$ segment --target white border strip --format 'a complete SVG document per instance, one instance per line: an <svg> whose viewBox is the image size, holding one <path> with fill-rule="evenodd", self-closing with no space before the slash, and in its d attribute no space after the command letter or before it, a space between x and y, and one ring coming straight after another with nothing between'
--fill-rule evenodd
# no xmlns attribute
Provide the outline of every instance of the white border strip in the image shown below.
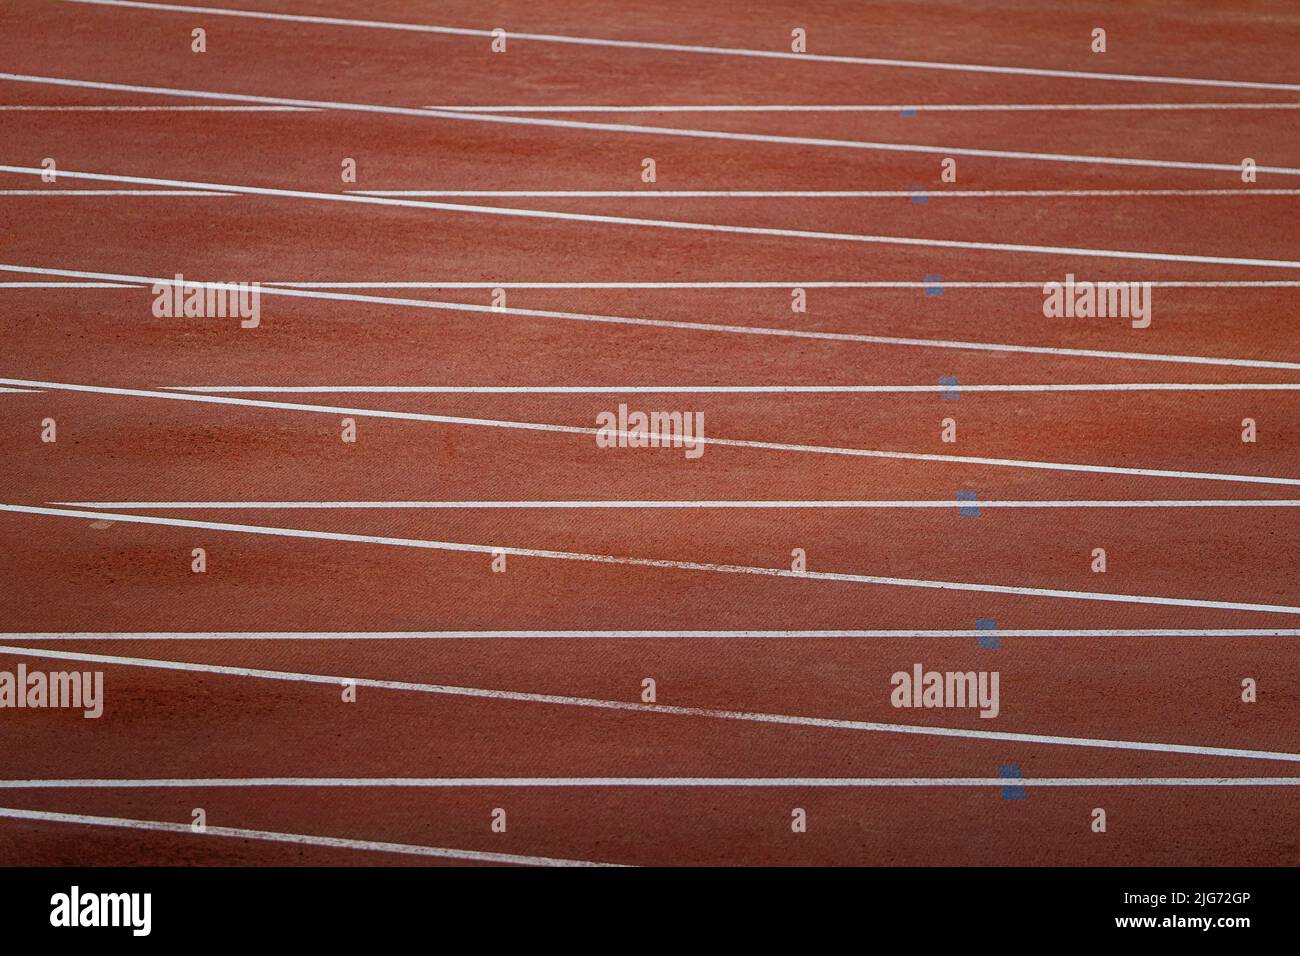
<svg viewBox="0 0 1300 956"><path fill-rule="evenodd" d="M93 198L116 197L162 197L185 198L208 197L225 197L237 195L233 193L197 190L168 189L164 190L122 190L102 189L98 190L58 189L0 189L0 196L47 197L89 197Z"/></svg>
<svg viewBox="0 0 1300 956"><path fill-rule="evenodd" d="M201 837L221 837L360 851L410 855L477 862L537 866L603 866L616 865L573 860L396 843L207 825L202 833L195 833L190 823L182 823L0 807L0 819L9 819L162 832Z"/></svg>
<svg viewBox="0 0 1300 956"><path fill-rule="evenodd" d="M649 281L602 282L418 281L384 281L340 282L318 281L292 282L263 282L264 286L285 286L302 289L448 289L452 288L471 289L503 288L508 289L778 289L787 290L795 288L918 289L932 288L937 283L920 281L832 281L785 282L767 281ZM1154 280L1149 283L1154 288L1300 288L1300 281L1290 280ZM944 281L940 283L944 289L1041 289L1047 281L1060 281L1049 279L1041 281Z"/></svg>
<svg viewBox="0 0 1300 956"><path fill-rule="evenodd" d="M782 104L762 105L740 104L684 105L454 105L432 104L425 106L429 110L487 113L702 113L801 113L1006 112L1177 111L1300 110L1300 103L1288 102L1253 103L1249 102L1146 103L960 104Z"/></svg>
<svg viewBox="0 0 1300 956"><path fill-rule="evenodd" d="M1126 604L1287 614L1300 614L1298 606L1100 592L905 578L835 572L795 571L791 569L637 557L362 534L161 517L119 512L39 507L0 503L0 512L80 519L103 520L248 534L491 555L505 554L511 556L632 567L799 579L812 581L876 585Z"/></svg>
<svg viewBox="0 0 1300 956"><path fill-rule="evenodd" d="M613 225L792 239L802 239L961 250L1040 254L1056 256L1243 266L1266 268L1300 269L1300 261L1072 247L827 232L769 227L730 225L491 206L486 206L341 193L330 193L60 170L59 175L66 178L127 183L323 201L383 205L463 213ZM41 168L0 165L0 172L39 175L44 172Z"/></svg>
<svg viewBox="0 0 1300 956"><path fill-rule="evenodd" d="M58 86L194 98L310 107L320 109L397 115L459 121L583 130L603 133L679 137L725 141L950 156L957 156L1141 168L1171 169L1241 173L1241 163L1215 163L1040 152L779 135L729 131L553 119L505 114L446 111L334 101L324 101L79 80L39 75L0 73L0 81L35 83ZM1257 164L1257 172L1292 176L1300 175L1300 168Z"/></svg>
<svg viewBox="0 0 1300 956"><path fill-rule="evenodd" d="M139 288L141 286L110 282L40 281L15 281L13 282L0 282L0 289L33 289L37 288L46 289L84 289L95 288L130 289Z"/></svg>
<svg viewBox="0 0 1300 956"><path fill-rule="evenodd" d="M849 630L480 630L324 632L283 631L255 632L236 631L178 632L0 632L0 640L17 641L271 641L434 640L491 639L569 639L586 640L617 639L816 639L983 638L993 636L1001 638L1300 638L1300 629L1259 628L1149 629L1033 629Z"/></svg>
<svg viewBox="0 0 1300 956"><path fill-rule="evenodd" d="M262 281L262 286L302 289L562 289L570 290L653 289L811 289L923 289L933 287L935 282L886 280L882 281L604 281L451 281ZM1155 280L1148 283L1154 288L1300 288L1299 280ZM944 291L958 289L1040 289L1048 281L941 281ZM139 284L123 282L87 283L59 282L31 283L0 283L0 287L49 287L139 288Z"/></svg>
<svg viewBox="0 0 1300 956"><path fill-rule="evenodd" d="M210 394L583 394L608 395L633 394L880 394L1102 392L1155 391L1299 391L1300 383L1184 383L1145 382L1141 383L1066 383L922 385L773 385L739 386L716 385L682 386L415 386L396 385L376 386L348 385L306 386L161 386L162 390Z"/></svg>
<svg viewBox="0 0 1300 956"><path fill-rule="evenodd" d="M320 501L51 501L46 504L64 507L131 511L136 510L255 510L259 509L336 510L504 510L677 509L959 509L971 507L973 502L955 499L919 500L510 500L346 500ZM1005 500L977 501L978 508L1033 509L1117 508L1124 509L1173 508L1300 508L1300 499L1229 499L1179 500Z"/></svg>
<svg viewBox="0 0 1300 956"><path fill-rule="evenodd" d="M0 646L0 654L45 659L82 661L95 663L290 682L359 687L456 697L710 719L787 726L1018 743L1220 757L1300 762L1300 753L1266 751L1250 749L1170 743L1091 738L901 724L657 704L503 690L291 672L210 664L8 646Z"/></svg>
<svg viewBox="0 0 1300 956"><path fill-rule="evenodd" d="M622 40L524 32L509 30L507 35L516 40L655 51L803 61L814 63L833 63L915 69L1173 85L1300 91L1300 84L1098 72L837 55L801 53L643 41ZM194 13L275 21L475 37L492 37L492 30L279 13L274 12L123 0L71 0L80 3L155 11Z"/></svg>
<svg viewBox="0 0 1300 956"><path fill-rule="evenodd" d="M103 112L126 113L149 112L220 112L243 113L305 112L318 112L314 109L306 107L251 105L51 105L0 105L0 111L29 112ZM1284 108L1284 104L1276 104L1271 107L1261 103L1260 108Z"/></svg>
<svg viewBox="0 0 1300 956"><path fill-rule="evenodd" d="M1277 361L1054 347L909 338L756 326L729 325L508 307L420 299L262 286L260 294L388 305L456 312L511 315L527 317L741 335L787 337L822 341L1012 353L1231 367L1300 370L1300 363ZM174 277L154 277L0 264L0 272L125 281L131 283L177 285ZM229 284L185 280L184 284L225 289Z"/></svg>
<svg viewBox="0 0 1300 956"><path fill-rule="evenodd" d="M989 788L1018 787L1071 788L1116 787L1300 787L1300 777L1081 777L1053 778L943 777L483 777L241 777L237 778L132 778L0 779L0 790L96 789L301 788L407 788L430 789L495 788L937 788Z"/></svg>
<svg viewBox="0 0 1300 956"><path fill-rule="evenodd" d="M1300 486L1300 477L1219 473L1016 459L1011 459L813 445L704 436L695 440L703 445L771 451L897 460L956 463L1053 471L1234 482L1291 486ZM166 391L0 378L0 384L26 388L129 397L148 398L334 415L390 419L472 427L486 427L595 437L602 430L593 427L479 418L379 409L283 402L176 391ZM627 436L624 432L609 430L612 437Z"/></svg>
<svg viewBox="0 0 1300 956"><path fill-rule="evenodd" d="M758 198L904 198L922 200L933 198L1089 198L1226 196L1230 197L1265 196L1298 196L1300 189L1149 189L1087 190L932 190L920 188L908 190L570 190L346 190L349 194L398 197L559 198L658 198L662 199L709 198L751 199Z"/></svg>

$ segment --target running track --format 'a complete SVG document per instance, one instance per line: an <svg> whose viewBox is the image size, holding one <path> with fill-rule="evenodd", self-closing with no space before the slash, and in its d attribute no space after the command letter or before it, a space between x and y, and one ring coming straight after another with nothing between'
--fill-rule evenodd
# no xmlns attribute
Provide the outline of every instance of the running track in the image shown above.
<svg viewBox="0 0 1300 956"><path fill-rule="evenodd" d="M1288 864L1297 859L1300 379L1295 303L1300 281L1300 22L1287 4L1135 3L1120 9L1014 3L680 5L379 3L243 1L240 8L16 0L0 10L0 630L0 668L102 669L106 713L0 709L0 861L11 864L376 864L581 862L627 864ZM675 450L598 449L588 429L616 405L704 411L710 443L696 461ZM264 282L261 324L153 317L150 283L180 273L190 280ZM1153 324L1042 318L1042 286L1065 277L1153 283ZM924 668L1000 672L1001 713L890 707L890 674ZM791 29L806 28L811 57L754 55L788 50ZM1014 765L1025 798L1007 800L999 772ZM957 492L977 494L979 517L961 516ZM978 620L996 621L997 648L976 637ZM1089 52L1093 27L1107 29L1108 53ZM939 181L943 157L957 157L958 182ZM1243 157L1273 171L1241 183ZM940 442L943 418L958 419L958 443ZM808 575L789 574L794 548L806 550ZM877 109L733 110L809 104ZM790 312L793 287L807 288L807 313ZM190 52L193 28L207 30L207 53ZM492 28L507 30L507 52L490 51ZM1258 702L1240 702L1245 677L1258 681Z"/></svg>

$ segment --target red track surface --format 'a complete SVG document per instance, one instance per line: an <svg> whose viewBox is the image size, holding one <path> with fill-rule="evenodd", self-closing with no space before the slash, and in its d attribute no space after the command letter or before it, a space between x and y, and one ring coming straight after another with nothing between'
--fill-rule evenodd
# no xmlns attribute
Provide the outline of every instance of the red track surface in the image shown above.
<svg viewBox="0 0 1300 956"><path fill-rule="evenodd" d="M0 626L7 646L637 703L650 676L660 705L1009 733L1295 753L1300 669L1294 637L1004 637L996 650L966 638L520 638L285 640L54 639L51 632L335 632L547 630L966 630L988 617L1004 629L1296 628L1298 615L661 568L513 555L500 575L485 554L0 511ZM0 778L489 777L991 778L1008 763L1033 778L1298 777L1293 761L865 731L361 687L353 704L329 684L23 657L6 651L0 669L103 667L107 701L101 720L59 710L0 710ZM1288 864L1297 856L1291 787L1029 787L1025 800L1003 800L998 788L787 787L0 788L0 807L184 824L202 806L210 826L589 861L640 864ZM970 488L983 500L1300 498L1298 486L712 446L696 461L675 450L599 450L590 435L361 417L355 445L339 441L340 414L48 390L0 394L1 503L167 501L945 499ZM0 377L103 387L356 385L541 386L961 384L1297 382L1296 370L832 341L266 295L256 331L227 320L153 318L149 289L0 288ZM78 272L260 282L922 281L1173 280L1296 280L1300 270L845 242L342 203L285 196L0 197L0 264ZM563 104L1292 102L1297 93L941 71L529 42L492 55L484 38L25 0L0 10L0 69L15 74L382 106ZM316 112L0 112L0 164L171 180L302 190L1015 189L1300 189L1298 177L1262 174L1255 188L1231 172L961 156L957 185L938 182L939 156L324 110ZM812 572L1300 607L1295 508L988 509L973 521L950 509L184 510L156 507L132 515L757 568L788 568L792 548L805 548ZM776 443L1300 479L1297 391L1014 393L589 395L250 394L241 398L593 428L597 412L617 406L704 410L708 436ZM1143 4L1049 13L1025 3L750 5L686 12L678 5L405 4L295 3L298 14L754 49L786 50L792 27L807 27L811 53L1274 82L1300 77L1300 26L1286 4ZM1152 328L1134 331L1125 320L1044 320L1040 289L948 288L938 297L919 289L810 289L807 314L790 314L788 289L509 290L509 308L919 339L1300 363L1293 288L1155 288ZM449 199L464 204L839 233L1295 261L1298 196L934 197L909 199ZM1091 112L570 114L563 119L1029 152L1300 167L1295 110ZM429 862L404 854L0 817L0 861L17 864L332 864ZM919 661L928 669L1000 671L1001 714L890 707L890 675ZM205 101L0 80L0 105L191 105ZM130 184L0 173L0 189L131 189ZM353 293L487 305L489 289L370 290ZM1092 27L1108 29L1110 53L1088 52ZM959 419L959 443L940 442L940 419ZM358 160L357 185L338 182L342 157ZM208 54L189 52L193 27L208 29ZM208 573L190 573L192 548L208 550ZM1242 678L1259 681L1259 702L1240 702ZM791 833L791 808L808 810L808 832ZM1108 811L1108 833L1089 831L1093 807ZM39 442L45 417L58 420L58 443ZM508 832L488 829L494 807L508 809ZM1088 569L1094 547L1108 551L1107 574ZM659 166L653 187L638 178L645 156ZM1258 443L1240 442L1245 417L1258 421ZM17 271L0 281L60 281Z"/></svg>

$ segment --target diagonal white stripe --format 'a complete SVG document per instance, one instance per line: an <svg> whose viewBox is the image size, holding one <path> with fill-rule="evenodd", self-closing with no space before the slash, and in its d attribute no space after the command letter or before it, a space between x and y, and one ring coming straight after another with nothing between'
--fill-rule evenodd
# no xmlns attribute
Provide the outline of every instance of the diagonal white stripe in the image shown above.
<svg viewBox="0 0 1300 956"><path fill-rule="evenodd" d="M963 112L1066 112L1295 110L1300 108L1300 102L1241 102L1147 103L1040 103L990 104L800 104L618 105L457 105L429 104L426 109L445 111L524 113L853 113L888 113L911 112L940 113Z"/></svg>
<svg viewBox="0 0 1300 956"><path fill-rule="evenodd" d="M491 863L542 866L598 866L615 865L573 860L385 842L208 825L201 834L194 833L191 824L0 807L0 818L173 833L192 836L223 837L371 852L400 854Z"/></svg>
<svg viewBox="0 0 1300 956"><path fill-rule="evenodd" d="M150 516L120 512L39 507L0 503L0 512L168 526L261 535L484 554L502 553L513 556L622 566L801 579L817 581L879 585L1116 603L1294 614L1300 614L1297 606L1113 593L890 577L836 572L795 571L790 569L623 556L360 534Z"/></svg>
<svg viewBox="0 0 1300 956"><path fill-rule="evenodd" d="M267 500L219 501L48 501L55 506L129 511L145 510L459 510L696 509L959 509L969 507L973 503L955 499L906 500L863 499L853 500L735 500L705 499L675 500L661 499L639 500L366 500L302 501ZM1169 508L1300 508L1300 499L1120 500L1032 500L983 500L976 503L980 508L1009 509L1065 509L1088 508L1134 509Z"/></svg>
<svg viewBox="0 0 1300 956"><path fill-rule="evenodd" d="M484 630L325 632L293 631L248 632L241 631L185 632L0 632L0 639L28 641L281 641L424 640L571 639L589 640L612 639L745 639L946 639L996 636L1000 638L1300 638L1300 629L1270 628L1219 628L1073 629L1000 629L778 630Z"/></svg>
<svg viewBox="0 0 1300 956"><path fill-rule="evenodd" d="M180 112L220 112L243 113L293 112L315 112L311 108L280 106L237 105L56 105L0 105L0 111L27 112L102 112L117 113ZM1267 108L1262 103L1259 108Z"/></svg>
<svg viewBox="0 0 1300 956"><path fill-rule="evenodd" d="M596 132L858 150L988 158L1078 164L1241 173L1242 163L1216 163L1025 151L809 137L555 119L494 113L478 113L266 96L91 81L26 74L0 73L0 80L113 91L307 107L317 109L386 114L470 122L584 130ZM1257 172L1300 176L1300 168L1257 164Z"/></svg>
<svg viewBox="0 0 1300 956"><path fill-rule="evenodd" d="M748 49L632 40L622 40L512 31L507 36L530 41L656 51L804 61L812 63L836 63L899 68L1157 84L1300 91L1300 84L1115 73L899 59ZM194 13L288 22L461 36L490 37L492 30L281 13L266 11L122 0L70 0L81 3L158 11Z"/></svg>
<svg viewBox="0 0 1300 956"><path fill-rule="evenodd" d="M918 188L909 190L514 190L347 190L350 194L399 197L587 198L628 198L645 199L720 198L750 199L755 198L906 198L919 200L957 198L1084 198L1217 196L1224 197L1300 196L1300 189L1148 189L1084 190L932 190Z"/></svg>
<svg viewBox="0 0 1300 956"><path fill-rule="evenodd" d="M419 777L251 777L247 778L107 778L25 779L0 780L0 789L156 789L301 787L306 788L407 788L430 789L496 788L942 788L1044 787L1049 788L1132 787L1300 787L1300 777L1139 777L1117 778L1093 777L1054 778L950 777L484 777L439 778Z"/></svg>
<svg viewBox="0 0 1300 956"><path fill-rule="evenodd" d="M934 287L935 282L885 280L877 281L576 281L569 282L487 281L450 281L261 281L263 287L284 287L295 289L587 289L776 289L789 290L794 288L839 289L922 289ZM1300 280L1156 280L1148 283L1152 288L1241 289L1300 287ZM945 281L941 284L945 291L960 289L1041 289L1046 281ZM138 288L138 284L126 282L82 283L52 281L41 283L0 282L0 287L49 287ZM168 191L178 194L191 194L183 191Z"/></svg>
<svg viewBox="0 0 1300 956"><path fill-rule="evenodd" d="M60 197L104 198L109 197L161 197L186 198L219 197L235 195L231 193L197 190L170 189L166 190L120 190L102 189L88 190L66 189L0 189L0 196L16 196L49 198Z"/></svg>
<svg viewBox="0 0 1300 956"><path fill-rule="evenodd" d="M555 424L465 417L402 411L273 401L179 391L166 391L0 378L0 384L26 388L169 400L325 414L413 421L474 427L486 427L595 437L602 429ZM694 440L704 445L773 451L912 461L943 462L1041 470L1282 485L1300 485L1300 478L1145 468L880 450L725 438L703 435ZM611 429L606 433L614 437L626 437L627 433ZM658 433L649 433L648 437L659 438Z"/></svg>
<svg viewBox="0 0 1300 956"><path fill-rule="evenodd" d="M679 321L483 305L292 288L267 287L260 286L260 294L316 299L369 303L445 311L511 315L585 322L731 334L797 338L825 341L978 351L1033 354L1114 360L1236 367L1300 370L1300 363L1294 362L1038 346L924 339L801 330L776 327L762 327ZM0 272L18 273L165 285L178 285L175 277L154 277L0 264ZM187 281L183 285L226 288L227 284Z"/></svg>
<svg viewBox="0 0 1300 956"><path fill-rule="evenodd" d="M888 733L1061 746L1300 762L1300 753L1169 743L1105 739L925 726L633 702L525 692L291 672L220 665L0 645L0 654L46 659L83 661L103 664L337 686L349 684L358 687L457 697L721 720L874 733Z"/></svg>
<svg viewBox="0 0 1300 956"><path fill-rule="evenodd" d="M714 385L689 386L436 386L396 385L374 386L348 385L326 386L161 386L163 390L212 394L539 394L589 394L604 395L639 394L828 394L1043 393L1157 391L1300 391L1300 382L1270 383L1231 382L1227 383L1122 382L1118 383L1058 383L926 385L772 385L744 386Z"/></svg>
<svg viewBox="0 0 1300 956"><path fill-rule="evenodd" d="M331 193L61 170L58 175L66 178L118 182L345 203L383 205L498 216L584 222L601 224L785 238L981 251L1028 253L1057 256L1244 266L1293 269L1300 268L1300 261L1121 250L1045 245L1004 243L829 232L589 214L492 206L483 206L347 193ZM47 171L36 167L0 165L0 172L39 175Z"/></svg>
<svg viewBox="0 0 1300 956"><path fill-rule="evenodd" d="M890 280L882 281L814 281L610 281L584 282L434 281L349 281L262 282L263 286L285 286L300 289L537 289L781 289L806 288L897 289L922 289L934 287L935 282ZM1299 280L1156 280L1149 283L1154 288L1300 288ZM1048 280L1032 281L951 281L943 280L942 289L1042 289Z"/></svg>

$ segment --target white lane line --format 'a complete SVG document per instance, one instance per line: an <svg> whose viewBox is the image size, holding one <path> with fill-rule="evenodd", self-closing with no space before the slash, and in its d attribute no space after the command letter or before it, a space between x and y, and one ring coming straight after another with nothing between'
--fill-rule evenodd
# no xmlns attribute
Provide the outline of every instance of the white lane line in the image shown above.
<svg viewBox="0 0 1300 956"><path fill-rule="evenodd" d="M0 387L0 393L33 394L41 394L40 390L36 390L20 388L4 387Z"/></svg>
<svg viewBox="0 0 1300 956"><path fill-rule="evenodd" d="M94 198L117 197L167 197L184 198L207 197L223 197L237 195L229 192L175 189L157 190L123 190L101 189L97 190L57 189L0 189L0 196L49 197L89 197Z"/></svg>
<svg viewBox="0 0 1300 956"><path fill-rule="evenodd" d="M517 40L666 52L793 60L817 63L834 63L916 69L1174 85L1300 91L1300 84L1068 70L1040 68L791 52L782 50L763 50L522 32L507 29L508 36ZM82 3L158 11L194 13L288 22L461 36L491 37L491 30L383 21L352 19L201 6L145 2L138 0L71 0Z"/></svg>
<svg viewBox="0 0 1300 956"><path fill-rule="evenodd" d="M303 289L262 286L260 294L411 307L446 311L509 315L608 324L744 335L785 337L837 342L1011 353L1249 368L1300 370L1300 363L1277 361L1070 348L923 339L790 329L641 318L484 305ZM175 277L154 277L0 264L0 272L6 272L121 281L135 283L177 285ZM229 284L185 280L184 284L225 289Z"/></svg>
<svg viewBox="0 0 1300 956"><path fill-rule="evenodd" d="M0 111L31 112L218 112L246 113L269 112L317 112L314 108L285 106L247 105L136 105L129 106L115 105L0 105ZM1263 103L1260 108L1267 108ZM1280 104L1275 108L1281 108Z"/></svg>
<svg viewBox="0 0 1300 956"><path fill-rule="evenodd" d="M491 555L503 554L511 556L621 566L862 584L1127 604L1288 614L1300 614L1298 606L1114 593L891 577L837 572L795 571L791 569L637 557L349 533L161 517L122 512L41 507L0 503L0 512L79 519L102 520L238 533Z"/></svg>
<svg viewBox="0 0 1300 956"><path fill-rule="evenodd" d="M805 630L519 630L364 631L326 632L305 631L117 632L0 632L0 639L10 641L332 641L551 639L603 640L615 639L677 640L686 639L943 639L997 636L1001 638L1161 638L1300 638L1300 629L1270 628L1148 628L1144 629L965 629Z"/></svg>
<svg viewBox="0 0 1300 956"><path fill-rule="evenodd" d="M355 289L376 288L447 289L451 288L480 289L498 288L515 289L786 289L797 288L922 289L934 287L934 282L912 281L819 281L673 281L624 282L613 281L591 282L429 281L371 281L353 282L319 281L291 282L275 281L262 284L305 289ZM1155 288L1300 288L1299 280L1154 280L1148 283ZM980 288L1041 290L1046 282L1059 280L1025 281L944 281L940 284L946 289L976 289Z"/></svg>
<svg viewBox="0 0 1300 956"><path fill-rule="evenodd" d="M138 288L140 286L113 282L104 282L32 281L18 281L14 282L0 282L0 289L64 288L69 289L107 288L120 289Z"/></svg>
<svg viewBox="0 0 1300 956"><path fill-rule="evenodd" d="M351 289L378 288L442 289L453 288L480 289L494 288L539 289L784 289L801 288L920 289L933 287L935 283L920 281L687 281L520 282L498 281L391 281L347 282L314 281L296 282L272 281L262 285L285 286L303 289ZM1290 280L1154 280L1150 284L1155 288L1300 288L1300 281ZM1037 281L942 281L943 289L1041 289L1048 280Z"/></svg>
<svg viewBox="0 0 1300 956"><path fill-rule="evenodd" d="M349 684L358 687L456 697L710 719L872 733L888 733L1031 744L1300 762L1300 753L1173 743L1093 738L903 724L646 703L493 689L292 672L211 664L9 646L0 646L0 654L42 659L82 661L102 664L335 686Z"/></svg>
<svg viewBox="0 0 1300 956"><path fill-rule="evenodd" d="M341 193L328 193L60 170L59 175L67 178L222 191L244 194L324 201L384 205L464 213L690 231L931 248L939 248L1111 259L1247 266L1293 269L1300 268L1300 261L1040 245L827 232L767 227L744 226L526 209L510 207L487 206ZM41 168L0 165L0 172L41 175Z"/></svg>
<svg viewBox="0 0 1300 956"><path fill-rule="evenodd" d="M1300 195L1300 189L1149 189L1105 190L930 190L921 188L908 190L524 190L346 190L350 194L397 197L488 197L511 198L652 198L669 199L692 198L812 198L1037 198L1060 197L1078 198L1228 196L1232 197L1293 196Z"/></svg>
<svg viewBox="0 0 1300 956"><path fill-rule="evenodd" d="M454 281L262 281L262 286L302 289L579 289L599 290L620 289L788 289L799 288L894 289L922 289L934 287L934 282L914 281L635 281L560 282ZM1300 288L1300 281L1288 280L1166 280L1147 283L1155 288ZM1059 280L1025 281L946 281L941 282L945 291L956 289L1041 289L1046 282ZM0 288L11 287L51 288L70 287L103 288L139 288L139 283L121 282L85 283L51 281L38 283L0 283Z"/></svg>
<svg viewBox="0 0 1300 956"><path fill-rule="evenodd" d="M1 378L0 384L39 389L217 404L336 415L381 418L476 427L487 427L595 437L602 430L592 427L453 416L391 410L281 402L175 391L164 391ZM1236 482L1295 486L1300 484L1300 478L1129 467L894 451L734 439L706 436L695 440L705 445L775 451L914 461L941 462L1059 471ZM609 433L616 437L626 434L611 429Z"/></svg>
<svg viewBox="0 0 1300 956"><path fill-rule="evenodd" d="M699 386L291 386L162 386L163 390L217 394L600 394L900 394L964 392L989 393L1173 391L1300 391L1300 383L1235 383L1052 383L977 385L818 385L792 386L774 385L740 386L711 385Z"/></svg>
<svg viewBox="0 0 1300 956"><path fill-rule="evenodd" d="M1147 111L1299 110L1300 103L1286 102L1252 103L1248 102L1148 103L997 104L788 104L754 105L747 104L693 105L495 105L480 106L430 104L427 109L445 111L525 113L776 113L944 112Z"/></svg>
<svg viewBox="0 0 1300 956"><path fill-rule="evenodd" d="M262 281L262 286L302 289L533 289L603 290L618 289L791 289L795 288L896 289L922 289L934 287L934 282L914 281L626 281L564 282L454 281ZM1299 280L1155 280L1148 283L1155 288L1300 288ZM1046 279L1038 281L942 281L945 292L956 289L1041 289L1046 282L1055 280ZM139 284L126 282L81 283L51 281L42 283L0 283L0 287L49 287L139 288Z"/></svg>
<svg viewBox="0 0 1300 956"><path fill-rule="evenodd" d="M430 789L488 788L946 788L998 788L1012 786L1059 788L1130 787L1300 787L1300 777L1130 777L1012 778L990 777L518 777L241 777L237 778L119 778L0 779L0 790L92 789L253 788L297 787L306 788L407 788Z"/></svg>
<svg viewBox="0 0 1300 956"><path fill-rule="evenodd" d="M51 501L46 504L63 507L129 510L226 510L287 509L310 510L385 510L588 509L890 509L919 508L958 509L971 506L969 502L952 499L932 500L456 500L239 501ZM1177 508L1300 507L1299 499L1242 499L1178 500L980 500L979 508L1037 509L1042 508Z"/></svg>
<svg viewBox="0 0 1300 956"><path fill-rule="evenodd" d="M222 837L299 845L491 863L539 866L596 866L617 865L563 859L375 841L208 825L202 833L195 833L190 823L183 823L0 807L0 818L41 822L130 829L204 837Z"/></svg>
<svg viewBox="0 0 1300 956"><path fill-rule="evenodd" d="M408 116L470 122L571 129L608 133L673 137L872 151L972 157L1093 165L1228 172L1238 175L1242 172L1241 162L1227 163L1180 161L1109 156L1034 152L1027 151L780 135L728 131L555 119L494 113L475 113L328 101L250 95L164 87L143 86L23 74L0 73L0 80L171 96L311 107L321 109ZM1300 176L1300 168L1257 164L1257 172Z"/></svg>

